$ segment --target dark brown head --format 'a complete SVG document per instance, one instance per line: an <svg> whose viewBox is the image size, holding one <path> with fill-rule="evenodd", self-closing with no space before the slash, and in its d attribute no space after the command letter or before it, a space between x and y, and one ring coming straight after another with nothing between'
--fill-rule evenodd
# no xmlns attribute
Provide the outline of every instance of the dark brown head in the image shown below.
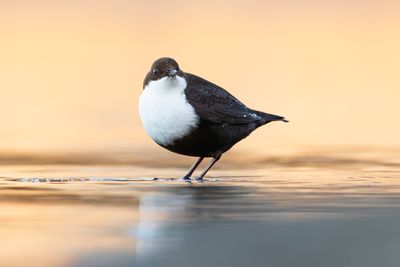
<svg viewBox="0 0 400 267"><path fill-rule="evenodd" d="M167 57L163 57L158 59L153 63L151 68L147 75L146 75L143 86L144 87L151 81L153 81L161 79L165 77L170 77L172 78L176 76L180 76L183 77L184 75L183 71L180 69L178 63L172 58Z"/></svg>

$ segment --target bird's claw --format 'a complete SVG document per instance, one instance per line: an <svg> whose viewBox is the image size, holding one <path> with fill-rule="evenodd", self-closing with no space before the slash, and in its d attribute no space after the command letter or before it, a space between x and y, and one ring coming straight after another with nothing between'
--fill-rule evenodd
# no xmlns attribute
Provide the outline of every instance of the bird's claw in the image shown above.
<svg viewBox="0 0 400 267"><path fill-rule="evenodd" d="M203 177L196 177L196 181L200 182L204 182L204 181Z"/></svg>
<svg viewBox="0 0 400 267"><path fill-rule="evenodd" d="M187 182L191 182L191 178L187 176L185 176L181 178L181 180Z"/></svg>

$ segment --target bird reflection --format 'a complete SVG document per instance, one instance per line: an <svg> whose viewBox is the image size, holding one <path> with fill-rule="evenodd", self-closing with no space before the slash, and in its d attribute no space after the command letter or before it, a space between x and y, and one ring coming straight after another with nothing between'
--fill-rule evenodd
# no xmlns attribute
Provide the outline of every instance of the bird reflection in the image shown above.
<svg viewBox="0 0 400 267"><path fill-rule="evenodd" d="M139 220L132 233L135 237L136 241L136 256L138 266L151 266L155 264L153 256L166 253L174 250L178 247L185 247L186 243L192 240L186 240L187 228L197 224L199 228L203 223L207 223L217 220L222 220L232 212L232 202L243 203L243 197L252 194L253 190L239 186L214 186L192 185L190 184L184 187L180 186L167 186L158 192L150 192L141 197L139 204Z"/></svg>

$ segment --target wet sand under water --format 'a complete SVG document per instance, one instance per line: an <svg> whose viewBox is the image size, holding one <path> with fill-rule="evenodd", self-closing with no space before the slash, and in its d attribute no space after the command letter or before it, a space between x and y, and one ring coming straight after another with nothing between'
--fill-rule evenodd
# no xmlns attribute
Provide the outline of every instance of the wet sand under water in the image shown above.
<svg viewBox="0 0 400 267"><path fill-rule="evenodd" d="M68 165L44 164L22 165L3 164L0 168L0 221L0 267L84 267L135 266L142 267L172 266L176 267L191 266L250 266L254 267L277 266L312 266L353 267L400 266L400 168L394 165L378 164L373 166L369 163L363 167L351 165L347 168L331 166L316 168L298 165L290 167L279 165L247 169L231 168L214 170L204 183L174 181L164 177L179 177L185 170L181 168L152 168L148 166L106 165ZM159 176L160 180L152 181Z"/></svg>

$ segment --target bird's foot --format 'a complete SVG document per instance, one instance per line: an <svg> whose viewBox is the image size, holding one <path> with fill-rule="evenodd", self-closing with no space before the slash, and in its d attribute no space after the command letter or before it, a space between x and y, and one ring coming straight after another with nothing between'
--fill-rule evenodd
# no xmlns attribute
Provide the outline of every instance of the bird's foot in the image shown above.
<svg viewBox="0 0 400 267"><path fill-rule="evenodd" d="M196 177L196 181L199 182L203 183L204 181L203 177Z"/></svg>
<svg viewBox="0 0 400 267"><path fill-rule="evenodd" d="M185 176L180 179L181 180L187 182L191 182L191 178L189 176Z"/></svg>

